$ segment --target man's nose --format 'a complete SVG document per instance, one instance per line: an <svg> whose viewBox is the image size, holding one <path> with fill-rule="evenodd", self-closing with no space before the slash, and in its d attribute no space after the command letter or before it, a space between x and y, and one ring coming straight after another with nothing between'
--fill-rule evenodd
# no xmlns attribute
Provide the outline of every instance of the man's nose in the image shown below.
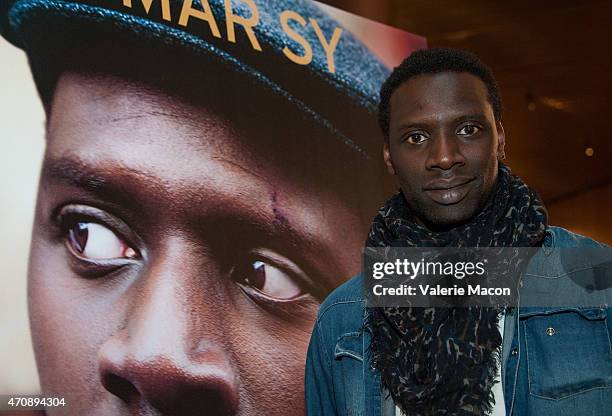
<svg viewBox="0 0 612 416"><path fill-rule="evenodd" d="M150 266L145 276L140 276L142 284L135 295L124 327L102 345L98 357L99 376L104 387L131 407L142 408L153 408L162 414L183 415L191 414L232 415L237 412L239 401L238 380L228 355L221 343L216 316L203 318L201 314L207 310L214 309L214 305L203 306L198 301L190 302L189 275L189 263L180 260L168 261L162 259Z"/></svg>
<svg viewBox="0 0 612 416"><path fill-rule="evenodd" d="M447 171L452 169L453 167L465 164L465 159L461 149L460 143L458 143L458 139L452 134L442 132L432 139L432 144L429 149L429 153L426 162L427 169L434 170L440 170Z"/></svg>

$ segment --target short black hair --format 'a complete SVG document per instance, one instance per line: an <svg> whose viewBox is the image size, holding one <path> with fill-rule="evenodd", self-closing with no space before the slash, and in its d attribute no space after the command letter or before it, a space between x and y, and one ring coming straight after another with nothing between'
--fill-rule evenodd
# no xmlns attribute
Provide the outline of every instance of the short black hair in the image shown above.
<svg viewBox="0 0 612 416"><path fill-rule="evenodd" d="M433 48L413 52L398 66L392 72L382 85L380 92L380 98L378 110L378 122L386 140L389 139L390 105L390 100L393 93L398 87L414 76L425 74L433 74L447 72L465 72L474 75L483 81L488 91L488 99L493 109L495 120L501 122L502 114L502 104L498 86L491 69L474 54L463 50L451 48Z"/></svg>

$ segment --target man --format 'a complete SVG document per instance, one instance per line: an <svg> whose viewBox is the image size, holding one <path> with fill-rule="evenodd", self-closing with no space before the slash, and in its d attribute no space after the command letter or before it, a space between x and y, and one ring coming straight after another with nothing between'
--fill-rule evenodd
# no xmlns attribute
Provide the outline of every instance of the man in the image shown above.
<svg viewBox="0 0 612 416"><path fill-rule="evenodd" d="M491 71L474 55L458 50L440 48L415 52L396 68L381 87L378 122L384 134L383 157L389 173L396 176L401 190L381 208L371 227L367 247L539 247L524 274L520 305L506 310L500 322L497 308L467 307L366 307L363 289L366 277L359 275L339 287L322 303L309 346L306 373L306 400L309 415L483 415L606 415L612 407L612 363L610 352L609 265L612 258L606 247L592 240L548 225L546 211L537 194L502 164L506 140L502 122L502 107L499 91ZM554 248L604 249L605 269L587 262L583 257L552 254ZM543 293L553 293L576 302L584 296L598 296L594 306L564 304L554 307L536 302ZM592 283L571 284L583 278Z"/></svg>
<svg viewBox="0 0 612 416"><path fill-rule="evenodd" d="M249 31L236 23L233 42L215 36L212 21L201 20L204 10L195 2L186 26L177 21L184 2L60 1L17 0L1 2L0 27L6 38L26 50L47 115L46 142L31 249L28 298L33 342L43 395L64 399L64 406L48 407L48 414L93 415L135 414L282 415L303 413L303 367L312 323L322 297L359 269L361 246L368 219L380 202L376 164L369 155L376 145L375 92L388 71L356 40L344 32L336 48L334 73L330 72L324 50L312 28L290 24L313 48L312 64L299 66L285 57L284 47L298 52L299 45L281 29L278 11L287 10L316 20L328 40L336 23L310 2L257 2L261 21ZM211 12L221 25L232 2L211 1ZM243 3L235 15L249 16ZM262 51L253 48L255 38Z"/></svg>

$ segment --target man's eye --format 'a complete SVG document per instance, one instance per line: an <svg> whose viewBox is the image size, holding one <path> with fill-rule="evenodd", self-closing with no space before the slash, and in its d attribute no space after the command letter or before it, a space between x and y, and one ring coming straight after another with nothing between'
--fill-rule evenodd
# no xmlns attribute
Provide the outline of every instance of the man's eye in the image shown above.
<svg viewBox="0 0 612 416"><path fill-rule="evenodd" d="M303 293L302 288L297 284L293 278L276 266L258 260L250 263L249 266L235 271L234 279L240 284L244 285L256 290L269 297L280 300L288 300L297 297Z"/></svg>
<svg viewBox="0 0 612 416"><path fill-rule="evenodd" d="M475 134L482 129L475 125L465 125L459 130L458 130L456 134L462 136L470 136Z"/></svg>
<svg viewBox="0 0 612 416"><path fill-rule="evenodd" d="M424 134L420 133L413 133L406 137L406 141L410 143L411 144L418 144L422 143L428 139Z"/></svg>
<svg viewBox="0 0 612 416"><path fill-rule="evenodd" d="M69 246L76 254L87 259L96 260L125 259L132 259L137 257L136 251L128 245L112 231L106 227L100 224L92 222L75 222L68 230L67 238Z"/></svg>

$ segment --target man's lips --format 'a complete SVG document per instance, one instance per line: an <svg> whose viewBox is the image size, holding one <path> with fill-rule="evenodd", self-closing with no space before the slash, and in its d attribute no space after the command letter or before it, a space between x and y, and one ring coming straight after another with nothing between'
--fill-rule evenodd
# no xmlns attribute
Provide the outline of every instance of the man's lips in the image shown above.
<svg viewBox="0 0 612 416"><path fill-rule="evenodd" d="M458 177L447 180L440 179L428 182L423 188L424 192L433 200L438 203L444 205L452 205L458 203L464 199L471 189L470 185L476 178L459 177Z"/></svg>

